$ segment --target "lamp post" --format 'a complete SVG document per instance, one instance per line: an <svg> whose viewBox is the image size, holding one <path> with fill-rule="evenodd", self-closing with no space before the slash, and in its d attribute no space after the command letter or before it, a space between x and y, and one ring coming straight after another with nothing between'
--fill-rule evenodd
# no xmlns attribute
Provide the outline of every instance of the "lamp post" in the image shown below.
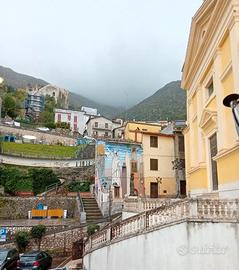
<svg viewBox="0 0 239 270"><path fill-rule="evenodd" d="M238 136L239 136L239 94L231 94L227 96L226 96L223 101L224 106L229 107L232 109L232 113L234 118L234 121L235 123Z"/></svg>

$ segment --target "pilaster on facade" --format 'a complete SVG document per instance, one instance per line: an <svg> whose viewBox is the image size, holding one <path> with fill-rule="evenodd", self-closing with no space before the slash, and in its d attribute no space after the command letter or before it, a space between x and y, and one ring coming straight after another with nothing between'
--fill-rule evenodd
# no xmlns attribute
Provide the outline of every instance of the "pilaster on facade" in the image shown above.
<svg viewBox="0 0 239 270"><path fill-rule="evenodd" d="M216 95L217 113L218 118L217 125L218 133L217 131L218 145L218 149L219 151L224 148L225 141L224 122L225 124L224 118L225 120L224 110L223 106L222 101L224 97L223 93L223 89L221 83L220 77L222 70L221 51L220 49L217 49L217 53L214 59L214 74L215 72L214 81Z"/></svg>
<svg viewBox="0 0 239 270"><path fill-rule="evenodd" d="M230 35L230 39L232 59L232 69L234 81L234 89L231 89L231 92L238 93L239 95L239 49L238 51L239 43L239 34L238 36L239 30L239 19L238 21L234 23L233 27L231 28ZM238 10L237 12L239 12Z"/></svg>

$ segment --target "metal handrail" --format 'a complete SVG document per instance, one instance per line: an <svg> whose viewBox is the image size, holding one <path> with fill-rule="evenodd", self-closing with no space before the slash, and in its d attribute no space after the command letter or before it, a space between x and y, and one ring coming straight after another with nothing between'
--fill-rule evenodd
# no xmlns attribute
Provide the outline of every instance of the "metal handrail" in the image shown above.
<svg viewBox="0 0 239 270"><path fill-rule="evenodd" d="M80 208L80 212L85 212L84 205L82 199L80 195L80 193L81 192L77 191L77 197L79 201L80 205L79 203Z"/></svg>

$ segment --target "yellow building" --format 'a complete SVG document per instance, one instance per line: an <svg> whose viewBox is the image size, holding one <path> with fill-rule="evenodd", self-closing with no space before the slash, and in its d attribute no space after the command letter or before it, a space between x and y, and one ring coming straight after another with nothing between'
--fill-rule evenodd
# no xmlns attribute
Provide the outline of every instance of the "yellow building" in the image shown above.
<svg viewBox="0 0 239 270"><path fill-rule="evenodd" d="M139 141L139 138L136 136L141 136L140 133L141 131L146 132L153 132L157 133L161 131L162 125L166 121L162 121L162 123L152 123L140 122L133 121L131 122L127 122L124 131L124 136L125 140L135 141Z"/></svg>
<svg viewBox="0 0 239 270"><path fill-rule="evenodd" d="M193 18L185 62L183 69L182 84L182 88L187 89L187 122L188 126L185 130L186 154L186 173L188 193L192 196L208 195L212 196L229 197L239 197L239 138L237 134L231 110L223 106L223 100L228 94L239 93L239 0L205 0Z"/></svg>
<svg viewBox="0 0 239 270"><path fill-rule="evenodd" d="M142 162L143 162L142 170L140 173L142 176L142 180L144 188L144 195L151 198L166 197L175 197L177 194L176 176L175 171L172 164L175 158L174 139L174 135L161 134L158 130L158 132L141 131L137 130L135 137L135 142L138 142L142 144L143 152ZM150 129L149 124L146 128ZM152 128L155 129L154 125Z"/></svg>
<svg viewBox="0 0 239 270"><path fill-rule="evenodd" d="M145 196L150 198L167 197L174 197L177 195L176 188L177 190L175 172L173 169L172 163L175 158L174 155L174 136L155 133L141 132L142 137L143 157L143 173L145 192Z"/></svg>

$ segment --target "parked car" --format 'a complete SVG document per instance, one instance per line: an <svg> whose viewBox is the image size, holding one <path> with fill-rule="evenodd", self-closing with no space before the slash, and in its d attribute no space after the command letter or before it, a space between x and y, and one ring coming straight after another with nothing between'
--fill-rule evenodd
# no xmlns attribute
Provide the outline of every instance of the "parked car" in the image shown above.
<svg viewBox="0 0 239 270"><path fill-rule="evenodd" d="M52 258L48 253L41 251L34 251L23 254L22 256L21 256L19 261L18 262L18 269L23 270L46 270L51 267L52 262Z"/></svg>
<svg viewBox="0 0 239 270"><path fill-rule="evenodd" d="M0 270L15 270L17 267L17 263L19 259L19 254L17 250L15 249L4 249L0 250Z"/></svg>

